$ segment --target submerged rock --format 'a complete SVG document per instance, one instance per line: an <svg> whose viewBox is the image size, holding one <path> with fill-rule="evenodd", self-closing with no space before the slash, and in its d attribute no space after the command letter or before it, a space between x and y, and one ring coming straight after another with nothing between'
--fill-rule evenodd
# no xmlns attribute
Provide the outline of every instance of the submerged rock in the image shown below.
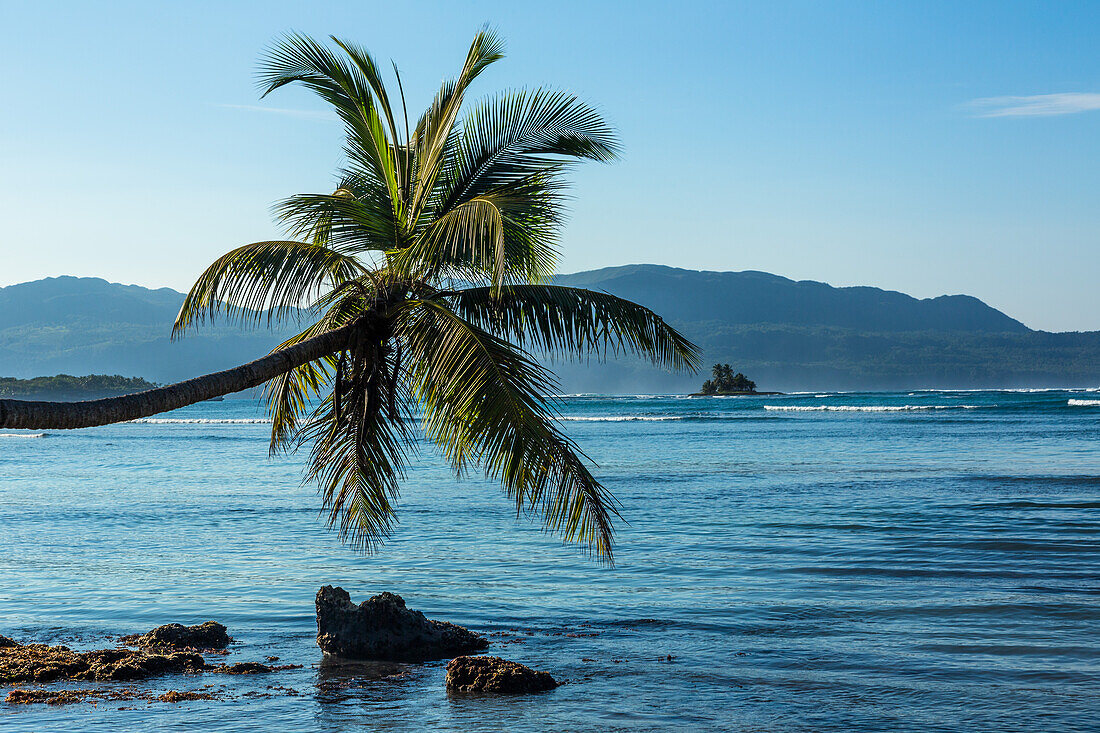
<svg viewBox="0 0 1100 733"><path fill-rule="evenodd" d="M241 662L229 665L219 665L213 666L209 665L205 668L209 671L234 675L263 674L280 671L294 669L300 669L304 665L298 664L277 665L273 666L256 662Z"/></svg>
<svg viewBox="0 0 1100 733"><path fill-rule="evenodd" d="M420 612L407 609L404 600L398 595L386 592L372 597L357 606L351 602L349 594L343 588L326 586L319 590L316 600L318 630L317 643L325 654L343 658L391 661L423 661L451 657L485 649L489 645L485 638L465 628L451 623L429 620Z"/></svg>
<svg viewBox="0 0 1100 733"><path fill-rule="evenodd" d="M51 690L47 689L13 689L6 695L5 702L11 705L22 705L40 703L51 705L61 705L86 702L94 704L100 701L123 701L142 700L150 703L157 702L178 703L188 701L222 699L220 691L210 691L206 688L191 691L171 690L159 695L151 691L129 686L124 688L72 689Z"/></svg>
<svg viewBox="0 0 1100 733"><path fill-rule="evenodd" d="M201 655L193 653L156 654L126 649L108 649L85 652L75 652L65 646L50 646L42 644L14 644L0 646L0 682L48 682L56 680L80 680L97 681L142 679L165 674L202 671L206 665Z"/></svg>
<svg viewBox="0 0 1100 733"><path fill-rule="evenodd" d="M453 659L448 665L446 676L446 687L448 691L459 692L522 693L540 692L556 688L559 684L549 673L532 669L524 665L497 657L481 656L464 656Z"/></svg>
<svg viewBox="0 0 1100 733"><path fill-rule="evenodd" d="M120 641L130 645L153 649L224 649L232 640L227 633L226 627L213 621L208 621L198 625L186 626L176 623L160 626L142 635L131 635L122 637Z"/></svg>

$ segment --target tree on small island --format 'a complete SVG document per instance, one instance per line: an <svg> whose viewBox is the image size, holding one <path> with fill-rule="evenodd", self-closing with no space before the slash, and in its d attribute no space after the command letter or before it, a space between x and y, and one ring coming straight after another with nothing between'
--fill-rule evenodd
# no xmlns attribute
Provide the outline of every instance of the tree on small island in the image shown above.
<svg viewBox="0 0 1100 733"><path fill-rule="evenodd" d="M735 376L730 364L715 364L712 368L712 375L713 379L705 381L702 386L701 394L713 394L733 392L756 392L756 384L742 373L738 372Z"/></svg>

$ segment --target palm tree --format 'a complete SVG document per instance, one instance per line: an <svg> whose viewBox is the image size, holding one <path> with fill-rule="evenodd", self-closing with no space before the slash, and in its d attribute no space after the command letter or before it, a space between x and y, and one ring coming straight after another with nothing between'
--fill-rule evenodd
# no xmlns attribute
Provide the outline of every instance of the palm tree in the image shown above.
<svg viewBox="0 0 1100 733"><path fill-rule="evenodd" d="M476 34L458 78L446 81L411 130L395 65L401 115L368 51L333 37L337 50L298 34L283 39L264 57L259 78L264 95L288 84L301 84L330 104L345 126L347 162L334 193L294 195L276 209L291 238L245 245L220 257L201 275L184 300L172 336L219 316L247 324L306 313L313 323L255 363L134 395L75 404L0 401L0 426L10 428L76 428L128 420L266 383L272 454L311 445L307 479L318 483L329 522L346 539L370 551L390 532L399 482L417 444L416 421L460 476L474 466L499 480L519 511L539 512L548 527L610 562L616 501L591 473L584 456L554 421L555 377L535 360L542 353L574 358L631 352L667 368L696 370L696 348L652 311L608 294L548 284L556 266L565 170L575 160L611 161L619 148L614 133L595 111L565 92L542 89L498 94L459 117L468 86L503 53L502 41L488 30Z"/></svg>

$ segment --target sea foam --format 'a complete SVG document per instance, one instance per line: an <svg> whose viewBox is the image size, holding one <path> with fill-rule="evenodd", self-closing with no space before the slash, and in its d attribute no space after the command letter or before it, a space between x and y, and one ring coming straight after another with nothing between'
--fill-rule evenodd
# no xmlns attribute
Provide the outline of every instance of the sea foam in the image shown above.
<svg viewBox="0 0 1100 733"><path fill-rule="evenodd" d="M223 418L141 418L129 422L135 424L210 424L214 425L221 424L270 424L273 420L261 418L243 418L239 419Z"/></svg>
<svg viewBox="0 0 1100 733"><path fill-rule="evenodd" d="M9 433L0 433L0 438L17 438L28 439L43 438L47 437L48 433L25 434Z"/></svg>
<svg viewBox="0 0 1100 733"><path fill-rule="evenodd" d="M838 405L794 406L765 405L763 409L771 411L815 412L899 412L956 409L979 409L977 405L868 405L864 406Z"/></svg>
<svg viewBox="0 0 1100 733"><path fill-rule="evenodd" d="M1100 399L1069 399L1067 404L1070 406L1100 406Z"/></svg>
<svg viewBox="0 0 1100 733"><path fill-rule="evenodd" d="M657 421L677 421L687 419L683 416L631 416L566 416L556 418L561 421L604 422Z"/></svg>

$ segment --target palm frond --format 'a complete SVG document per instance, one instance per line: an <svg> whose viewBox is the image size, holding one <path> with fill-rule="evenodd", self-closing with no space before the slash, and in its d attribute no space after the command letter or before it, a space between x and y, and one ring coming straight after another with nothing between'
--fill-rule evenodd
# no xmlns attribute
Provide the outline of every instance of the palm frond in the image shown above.
<svg viewBox="0 0 1100 733"><path fill-rule="evenodd" d="M448 301L461 317L482 328L531 350L577 358L590 354L601 358L610 354L629 353L646 358L658 366L676 370L698 371L700 361L698 350L690 341L650 309L606 293L564 286L519 284L501 288L481 287L441 293L439 297Z"/></svg>
<svg viewBox="0 0 1100 733"><path fill-rule="evenodd" d="M410 417L394 416L378 405L343 404L338 415L333 395L329 395L315 411L299 432L300 442L312 444L306 481L317 483L322 497L322 510L326 513L328 526L338 529L341 540L372 553L390 533L395 520L394 502L399 495L399 482L404 477L409 453L415 450L414 438L408 429ZM403 398L395 395L393 402L401 405ZM379 399L390 401L389 395L380 395Z"/></svg>
<svg viewBox="0 0 1100 733"><path fill-rule="evenodd" d="M173 327L173 337L179 337L191 324L212 320L219 314L243 323L278 320L301 307L310 305L311 299L344 281L361 275L366 271L356 259L317 244L292 241L270 241L250 244L233 250L219 258L201 275L186 297Z"/></svg>
<svg viewBox="0 0 1100 733"><path fill-rule="evenodd" d="M468 200L433 218L416 236L410 244L394 256L393 263L411 277L451 277L475 283L489 283L496 287L509 283L539 282L553 275L557 260L557 237L561 224L559 201L562 182L550 171L544 171Z"/></svg>
<svg viewBox="0 0 1100 733"><path fill-rule="evenodd" d="M607 162L618 156L619 144L614 131L595 110L581 102L575 95L547 89L538 89L532 92L520 91L504 93L478 104L465 119L455 152L455 160L448 178L442 185L447 189L441 209L445 211L469 198L559 166L565 161L586 159Z"/></svg>
<svg viewBox="0 0 1100 733"><path fill-rule="evenodd" d="M426 432L460 474L473 462L499 481L516 503L517 512L532 511L540 515L548 529L559 532L566 541L578 542L607 562L612 562L613 519L618 516L616 501L591 473L575 444L556 428L545 395L557 389L553 377L528 356L501 339L463 320L437 300L407 302L396 316L396 334L407 346L413 396L421 407Z"/></svg>
<svg viewBox="0 0 1100 733"><path fill-rule="evenodd" d="M504 245L505 223L502 211L492 195L467 201L433 221L431 226L410 245L394 255L393 265L415 279L434 279L444 272L460 273L475 277L487 272L494 284L502 284L505 273L506 261Z"/></svg>
<svg viewBox="0 0 1100 733"><path fill-rule="evenodd" d="M398 174L398 162L395 154L396 138L390 138L388 130L396 137L396 126L382 82L368 54L353 46L337 41L351 61L345 60L321 43L301 34L290 34L270 49L261 63L259 78L262 97L290 83L300 83L330 104L344 123L347 140L345 151L352 161L370 170L376 179L385 184L395 216L400 219L404 206ZM375 100L378 90L385 120L380 114Z"/></svg>
<svg viewBox="0 0 1100 733"><path fill-rule="evenodd" d="M504 42L495 32L486 28L479 32L472 41L463 67L456 79L445 81L436 95L431 105L419 121L409 142L413 149L416 168L416 181L409 204L410 222L415 224L434 188L445 161L450 144L454 140L455 126L467 88L488 66L503 57Z"/></svg>
<svg viewBox="0 0 1100 733"><path fill-rule="evenodd" d="M331 385L337 366L337 357L330 356L323 359L305 364L284 373L267 383L264 390L264 397L267 401L267 411L272 421L272 427L269 451L271 455L288 451L295 445L304 415L309 411L311 402L325 393ZM272 351L277 351L312 337L324 329L316 324L285 341Z"/></svg>
<svg viewBox="0 0 1100 733"><path fill-rule="evenodd" d="M286 227L288 236L328 246L344 254L391 250L397 246L398 226L388 197L379 195L379 188L367 186L352 186L349 177L342 181L340 187L333 194L299 194L283 200L274 207L275 217Z"/></svg>
<svg viewBox="0 0 1100 733"><path fill-rule="evenodd" d="M410 451L415 450L415 439L411 431L412 418L408 411L410 401L402 366L401 345L392 339L389 318L375 310L364 311L364 305L375 301L364 298L351 282L340 295L328 298L332 303L324 319L323 329L354 318L364 319L362 329L347 350L333 356L334 376L332 392L324 399L297 433L298 442L312 444L306 480L318 483L330 526L338 528L341 538L369 552L388 536L395 518L393 506Z"/></svg>

